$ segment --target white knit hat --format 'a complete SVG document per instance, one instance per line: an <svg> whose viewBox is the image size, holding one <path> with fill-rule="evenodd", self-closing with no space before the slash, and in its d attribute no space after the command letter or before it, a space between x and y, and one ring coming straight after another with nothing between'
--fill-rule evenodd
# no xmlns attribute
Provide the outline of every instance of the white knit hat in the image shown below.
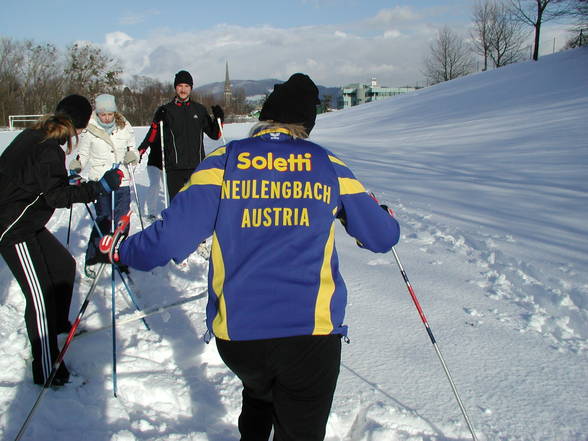
<svg viewBox="0 0 588 441"><path fill-rule="evenodd" d="M95 100L95 107L96 113L104 113L117 112L117 108L114 96L109 94L102 94L97 96Z"/></svg>

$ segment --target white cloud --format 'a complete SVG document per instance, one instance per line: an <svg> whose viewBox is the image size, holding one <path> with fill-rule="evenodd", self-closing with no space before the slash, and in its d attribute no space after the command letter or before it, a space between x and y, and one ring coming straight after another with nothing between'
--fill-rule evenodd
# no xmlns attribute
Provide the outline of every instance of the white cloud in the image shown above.
<svg viewBox="0 0 588 441"><path fill-rule="evenodd" d="M140 74L166 81L172 81L174 73L181 69L188 69L196 79L196 85L225 80L225 61L229 62L230 75L232 79L254 79L275 78L285 80L294 72L308 73L317 83L328 86L339 86L356 82L367 82L375 75L381 85L392 86L413 85L422 80L421 69L422 60L428 49L428 42L435 31L432 27L414 23L416 15L410 8L393 8L378 13L372 20L371 25L366 21L343 25L306 26L283 28L272 26L248 27L223 24L207 29L177 34L168 29L158 30L145 39L137 39L126 33L116 32L107 35L103 47L122 61L126 75Z"/></svg>
<svg viewBox="0 0 588 441"><path fill-rule="evenodd" d="M375 17L366 20L367 23L373 26L387 26L396 25L400 23L412 21L413 22L422 18L421 15L408 6L397 6L397 7L380 10Z"/></svg>
<svg viewBox="0 0 588 441"><path fill-rule="evenodd" d="M390 29L392 30L386 30L383 35L385 39L386 38L393 39L398 38L402 36L402 34L399 30L395 29Z"/></svg>
<svg viewBox="0 0 588 441"><path fill-rule="evenodd" d="M124 47L128 43L133 41L133 38L123 32L113 32L108 34L107 34L105 39L106 41L106 46L111 47Z"/></svg>

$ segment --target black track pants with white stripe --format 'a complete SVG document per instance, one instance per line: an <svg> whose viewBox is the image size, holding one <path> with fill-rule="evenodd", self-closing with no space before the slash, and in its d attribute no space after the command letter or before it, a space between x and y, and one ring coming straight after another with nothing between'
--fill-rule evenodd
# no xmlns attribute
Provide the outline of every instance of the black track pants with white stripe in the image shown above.
<svg viewBox="0 0 588 441"><path fill-rule="evenodd" d="M34 383L43 384L50 375L53 363L59 353L57 334L67 330L69 311L76 271L75 261L69 252L47 229L43 229L31 239L1 249L1 254L17 280L26 298L25 320L33 356L32 368Z"/></svg>

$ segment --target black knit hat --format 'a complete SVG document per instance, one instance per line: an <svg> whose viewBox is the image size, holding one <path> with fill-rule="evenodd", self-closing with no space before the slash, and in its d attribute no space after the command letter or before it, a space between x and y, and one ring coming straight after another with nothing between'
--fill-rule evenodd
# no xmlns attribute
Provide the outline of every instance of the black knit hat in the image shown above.
<svg viewBox="0 0 588 441"><path fill-rule="evenodd" d="M56 114L63 114L69 117L72 121L75 128L82 129L86 127L90 118L92 111L92 107L89 101L84 97L79 95L73 94L62 99L58 104L55 111Z"/></svg>
<svg viewBox="0 0 588 441"><path fill-rule="evenodd" d="M184 70L178 72L175 76L174 83L174 88L179 84L187 84L191 87L193 87L193 79L190 73Z"/></svg>
<svg viewBox="0 0 588 441"><path fill-rule="evenodd" d="M286 123L302 123L309 134L314 126L316 118L316 105L320 103L318 88L308 75L300 73L295 73L285 83L279 84L275 84L273 92L269 95L264 103L259 116L259 121L270 120Z"/></svg>

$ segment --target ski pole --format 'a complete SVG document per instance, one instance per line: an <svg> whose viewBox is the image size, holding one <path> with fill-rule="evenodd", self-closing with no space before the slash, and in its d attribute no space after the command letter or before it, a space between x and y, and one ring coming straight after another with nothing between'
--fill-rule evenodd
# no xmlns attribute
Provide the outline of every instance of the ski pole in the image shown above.
<svg viewBox="0 0 588 441"><path fill-rule="evenodd" d="M131 300L133 304L137 310L141 310L137 302L133 292L125 279L122 274L117 264L115 267ZM84 204L89 215L93 223L94 227L98 233L99 237L102 238L103 234L97 222L95 217L89 207L88 204ZM147 330L151 330L149 326L145 320L142 320Z"/></svg>
<svg viewBox="0 0 588 441"><path fill-rule="evenodd" d="M221 136L224 144L226 145L226 141L224 135L224 131L222 127L222 123L220 118L217 118L218 128L219 126L219 131L221 132Z"/></svg>
<svg viewBox="0 0 588 441"><path fill-rule="evenodd" d="M135 178L134 177L134 171L132 167L127 165L127 170L128 170L132 186L134 191L133 191L135 198L135 204L136 202L141 228L141 230L144 230L144 226L143 221L140 205L138 195Z"/></svg>
<svg viewBox="0 0 588 441"><path fill-rule="evenodd" d="M73 204L70 204L69 213L68 229L67 232L66 246L69 250L70 239L70 237L72 218ZM70 185L72 184L72 177L76 175L75 171L69 169Z"/></svg>
<svg viewBox="0 0 588 441"><path fill-rule="evenodd" d="M160 133L160 138L162 157L162 175L164 195L164 201L166 210L169 206L169 198L167 184L167 177L166 173L164 140L163 127L163 120L159 121Z"/></svg>
<svg viewBox="0 0 588 441"><path fill-rule="evenodd" d="M161 306L150 308L128 316L129 317L122 316L117 319L117 325L119 326L129 324L144 318L160 314L168 310L194 301L205 297L207 293L207 289L206 289L193 296L183 299ZM76 339L87 335L110 329L111 325L108 325L97 328L80 330L75 336Z"/></svg>
<svg viewBox="0 0 588 441"><path fill-rule="evenodd" d="M117 397L117 388L116 343L116 313L115 292L116 294L115 285L115 264L113 260L111 268L111 299L112 305L111 309L112 335L112 371L113 393L114 397ZM115 228L115 192L111 192L111 230L114 234Z"/></svg>
<svg viewBox="0 0 588 441"><path fill-rule="evenodd" d="M403 267L396 251L393 246L392 251L395 259L410 295L423 323L446 375L469 430L474 441L478 441L476 435L465 408L461 400L454 382L443 357L437 344L434 336L424 313Z"/></svg>
<svg viewBox="0 0 588 441"><path fill-rule="evenodd" d="M82 318L89 303L90 298L96 289L97 283L106 265L107 264L102 263L99 268L97 274L74 322L69 332L63 347L57 357L55 361L51 372L36 400L21 427L14 441L19 441L24 434L38 405L46 392L51 385L57 373L57 371L62 362Z"/></svg>
<svg viewBox="0 0 588 441"><path fill-rule="evenodd" d="M70 235L72 219L73 204L71 204L69 210L69 218L68 225L67 236L66 245L69 250L70 239Z"/></svg>

